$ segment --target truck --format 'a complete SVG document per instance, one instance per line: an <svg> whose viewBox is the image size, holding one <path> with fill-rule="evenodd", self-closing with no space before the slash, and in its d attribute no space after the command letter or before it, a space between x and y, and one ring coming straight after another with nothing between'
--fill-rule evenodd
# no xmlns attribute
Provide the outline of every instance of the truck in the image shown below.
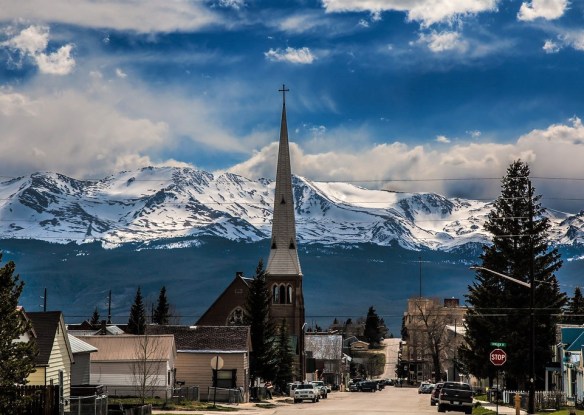
<svg viewBox="0 0 584 415"><path fill-rule="evenodd" d="M463 412L466 414L471 414L473 407L473 394L471 386L467 383L459 382L450 382L444 382L439 394L437 405L438 405L438 412L455 411Z"/></svg>
<svg viewBox="0 0 584 415"><path fill-rule="evenodd" d="M309 400L314 403L320 401L320 392L317 387L310 383L305 383L297 385L294 391L293 398L295 404L304 400Z"/></svg>

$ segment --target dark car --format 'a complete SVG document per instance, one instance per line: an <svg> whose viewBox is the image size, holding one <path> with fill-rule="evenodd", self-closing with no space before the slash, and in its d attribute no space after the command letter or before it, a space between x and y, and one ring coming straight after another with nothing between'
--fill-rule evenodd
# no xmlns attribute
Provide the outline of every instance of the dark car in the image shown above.
<svg viewBox="0 0 584 415"><path fill-rule="evenodd" d="M360 391L365 392L376 392L378 388L377 386L377 382L373 381L361 381L359 385Z"/></svg>
<svg viewBox="0 0 584 415"><path fill-rule="evenodd" d="M442 388L444 383L436 383L434 388L431 394L430 402L431 406L434 406L438 403L440 391Z"/></svg>

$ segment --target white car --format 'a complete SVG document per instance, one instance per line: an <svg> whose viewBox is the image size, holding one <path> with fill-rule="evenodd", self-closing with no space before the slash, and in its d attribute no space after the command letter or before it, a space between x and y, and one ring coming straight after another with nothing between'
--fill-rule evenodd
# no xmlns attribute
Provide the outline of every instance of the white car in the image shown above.
<svg viewBox="0 0 584 415"><path fill-rule="evenodd" d="M314 403L319 401L320 397L320 392L314 385L310 383L300 384L294 390L294 394L293 396L295 404L304 400L309 400Z"/></svg>
<svg viewBox="0 0 584 415"><path fill-rule="evenodd" d="M327 399L328 392L327 387L324 383L323 381L311 381L313 382L309 382L318 388L320 394L320 398L325 399Z"/></svg>

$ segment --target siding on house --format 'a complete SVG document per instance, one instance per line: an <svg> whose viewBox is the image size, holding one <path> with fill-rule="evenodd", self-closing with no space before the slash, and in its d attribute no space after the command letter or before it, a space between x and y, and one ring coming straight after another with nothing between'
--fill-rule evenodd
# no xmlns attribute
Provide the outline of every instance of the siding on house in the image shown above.
<svg viewBox="0 0 584 415"><path fill-rule="evenodd" d="M31 385L48 385L52 383L59 386L59 371L63 371L63 395L67 402L69 402L71 381L71 367L74 360L66 329L66 327L62 313L59 311L53 311L49 312L27 312L27 316L31 321L36 334L35 341L37 345L39 352L35 360L36 369L42 369L33 374L29 379ZM41 372L45 375L41 378Z"/></svg>
<svg viewBox="0 0 584 415"><path fill-rule="evenodd" d="M249 354L251 350L251 342L249 326L169 326L148 325L145 332L155 334L165 333L174 335L177 347L176 381L185 382L185 386L198 386L201 394L201 399L206 399L208 390L213 384L213 369L211 365L211 359L216 356L222 357L224 364L222 370L235 370L235 388L242 388L244 401L249 400Z"/></svg>
<svg viewBox="0 0 584 415"><path fill-rule="evenodd" d="M39 366L35 367L34 371L30 373L27 379L29 385L45 385L45 367L37 367Z"/></svg>
<svg viewBox="0 0 584 415"><path fill-rule="evenodd" d="M108 394L115 395L139 395L137 386L140 382L140 374L148 373L148 387L146 392L147 396L171 397L174 381L174 371L176 359L176 350L173 335L148 335L144 336L130 335L119 335L115 336L83 336L79 338L97 348L97 352L91 354L90 362L91 366L90 384L101 384L107 387ZM144 346L149 347L147 363L141 358ZM143 364L147 364L147 369L140 369Z"/></svg>

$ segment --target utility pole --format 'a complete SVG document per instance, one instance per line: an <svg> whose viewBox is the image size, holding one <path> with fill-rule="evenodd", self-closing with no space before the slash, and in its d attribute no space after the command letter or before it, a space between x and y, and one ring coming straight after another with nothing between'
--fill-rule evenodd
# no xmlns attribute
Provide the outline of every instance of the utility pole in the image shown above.
<svg viewBox="0 0 584 415"><path fill-rule="evenodd" d="M422 296L422 259L420 255L419 258L419 297L421 300Z"/></svg>
<svg viewBox="0 0 584 415"><path fill-rule="evenodd" d="M40 306L43 307L43 312L46 312L47 310L47 289L45 286L44 291L44 296L40 298L44 299L43 300L43 305Z"/></svg>
<svg viewBox="0 0 584 415"><path fill-rule="evenodd" d="M108 315L107 324L111 324L111 290L109 290L108 303Z"/></svg>
<svg viewBox="0 0 584 415"><path fill-rule="evenodd" d="M531 333L530 346L530 380L528 402L528 414L535 414L535 334L534 307L535 290L534 261L535 263L533 244L533 213L532 191L531 182L528 177L528 191L529 213L529 234L530 256L530 272L529 276L530 282L530 329Z"/></svg>

